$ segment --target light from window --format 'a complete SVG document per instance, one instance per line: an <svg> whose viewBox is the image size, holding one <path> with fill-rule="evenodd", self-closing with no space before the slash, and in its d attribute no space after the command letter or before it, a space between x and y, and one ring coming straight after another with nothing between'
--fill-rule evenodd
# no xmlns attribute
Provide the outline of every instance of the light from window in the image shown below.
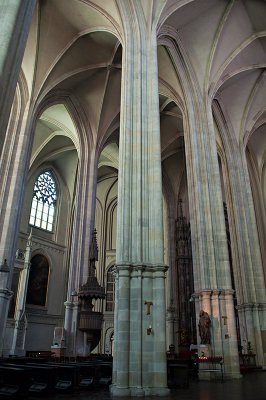
<svg viewBox="0 0 266 400"><path fill-rule="evenodd" d="M114 306L115 288L115 279L112 273L112 267L108 270L107 274L107 278L106 297L106 311L113 312L114 312Z"/></svg>
<svg viewBox="0 0 266 400"><path fill-rule="evenodd" d="M32 202L30 218L30 224L37 227L50 231L52 231L55 211L56 199L56 187L55 182L50 172L47 171L39 175L35 183L34 189L34 193Z"/></svg>

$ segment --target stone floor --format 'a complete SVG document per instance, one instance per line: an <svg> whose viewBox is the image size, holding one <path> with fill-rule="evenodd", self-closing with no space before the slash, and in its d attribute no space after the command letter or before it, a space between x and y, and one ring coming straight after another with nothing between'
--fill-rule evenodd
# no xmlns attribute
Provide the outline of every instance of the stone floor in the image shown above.
<svg viewBox="0 0 266 400"><path fill-rule="evenodd" d="M160 399L171 400L254 400L266 400L266 371L248 373L241 379L222 382L218 381L214 382L204 381L190 380L188 388L184 389L182 388L172 389L170 395ZM57 394L52 396L42 397L42 399L49 400L110 400L111 398L108 390L100 389L87 392L83 392L71 394ZM154 396L154 397L139 398L137 399L154 400L158 398Z"/></svg>

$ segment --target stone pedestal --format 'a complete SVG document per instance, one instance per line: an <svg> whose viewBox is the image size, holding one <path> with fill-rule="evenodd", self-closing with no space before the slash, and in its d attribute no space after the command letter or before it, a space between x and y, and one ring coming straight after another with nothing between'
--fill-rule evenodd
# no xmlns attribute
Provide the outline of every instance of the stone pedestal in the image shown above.
<svg viewBox="0 0 266 400"><path fill-rule="evenodd" d="M51 346L51 352L55 354L53 355L57 358L64 357L66 356L66 347Z"/></svg>
<svg viewBox="0 0 266 400"><path fill-rule="evenodd" d="M55 357L58 358L67 356L66 355L66 348L64 344L65 344L65 331L63 327L55 327L54 329L54 333L53 344L51 347L51 352L53 352Z"/></svg>
<svg viewBox="0 0 266 400"><path fill-rule="evenodd" d="M208 369L212 369L212 367L210 363L204 362L200 362L199 360L199 371L198 376L200 380L211 380L213 377L213 372L207 372L204 370ZM206 344L207 345L200 344L198 347L198 355L199 359L204 357L209 358L211 355L211 350L210 345Z"/></svg>
<svg viewBox="0 0 266 400"><path fill-rule="evenodd" d="M212 380L217 378L223 380L224 376L223 364L223 360L221 356L212 356L211 347L211 345L207 344L205 345L201 344L198 346L199 364L199 372L198 376L200 380Z"/></svg>

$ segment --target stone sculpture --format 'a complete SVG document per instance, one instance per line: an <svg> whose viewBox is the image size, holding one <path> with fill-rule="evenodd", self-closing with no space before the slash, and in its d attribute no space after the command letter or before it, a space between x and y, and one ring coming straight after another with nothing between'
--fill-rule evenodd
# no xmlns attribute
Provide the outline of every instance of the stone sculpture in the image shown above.
<svg viewBox="0 0 266 400"><path fill-rule="evenodd" d="M199 330L199 334L201 338L201 344L210 344L210 327L211 321L207 312L201 310L199 314L199 325L198 323Z"/></svg>

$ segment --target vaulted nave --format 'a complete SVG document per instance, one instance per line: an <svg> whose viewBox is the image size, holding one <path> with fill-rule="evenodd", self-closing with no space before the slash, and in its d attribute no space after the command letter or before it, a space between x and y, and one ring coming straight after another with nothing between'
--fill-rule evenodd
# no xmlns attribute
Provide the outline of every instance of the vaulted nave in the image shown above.
<svg viewBox="0 0 266 400"><path fill-rule="evenodd" d="M166 354L172 344L178 356L197 353L208 360L223 359L224 379L239 379L244 362L264 370L266 366L266 235L265 231L266 183L266 1L260 0L2 0L0 6L0 208L0 344L2 357L19 357L40 352L51 352L69 359L84 358L97 354L113 357L112 396L135 396L168 395ZM201 370L199 379L211 380L217 374Z"/></svg>

